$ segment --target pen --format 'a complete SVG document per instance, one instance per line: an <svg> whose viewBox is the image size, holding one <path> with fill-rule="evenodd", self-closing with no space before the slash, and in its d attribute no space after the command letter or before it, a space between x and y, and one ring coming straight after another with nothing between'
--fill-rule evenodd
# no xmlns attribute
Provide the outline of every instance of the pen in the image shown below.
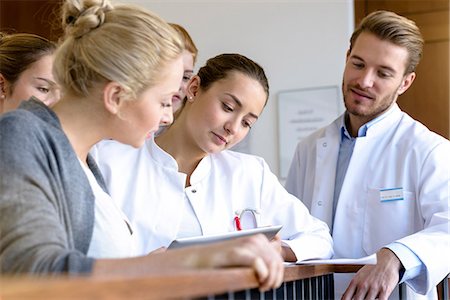
<svg viewBox="0 0 450 300"><path fill-rule="evenodd" d="M234 218L235 223L237 231L241 231L242 230L239 216L236 215Z"/></svg>

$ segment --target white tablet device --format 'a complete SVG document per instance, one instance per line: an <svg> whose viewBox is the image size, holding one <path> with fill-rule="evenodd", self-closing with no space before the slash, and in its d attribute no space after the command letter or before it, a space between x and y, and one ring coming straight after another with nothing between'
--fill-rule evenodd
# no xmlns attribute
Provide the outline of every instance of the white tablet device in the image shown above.
<svg viewBox="0 0 450 300"><path fill-rule="evenodd" d="M206 244L221 241L232 239L240 237L252 235L260 233L264 234L269 240L273 238L281 229L283 225L277 225L275 226L268 226L251 229L243 230L239 231L229 232L221 234L206 236L201 236L185 238L175 240L170 244L168 248L171 249L179 248L188 246Z"/></svg>

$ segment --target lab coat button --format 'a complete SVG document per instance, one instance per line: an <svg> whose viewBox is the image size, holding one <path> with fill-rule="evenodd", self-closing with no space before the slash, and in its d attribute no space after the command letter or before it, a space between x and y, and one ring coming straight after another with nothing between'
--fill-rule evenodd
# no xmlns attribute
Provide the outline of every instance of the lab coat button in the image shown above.
<svg viewBox="0 0 450 300"><path fill-rule="evenodd" d="M322 201L318 201L317 205L318 203L318 206L322 206Z"/></svg>
<svg viewBox="0 0 450 300"><path fill-rule="evenodd" d="M322 145L323 147L327 147L327 143L325 141Z"/></svg>
<svg viewBox="0 0 450 300"><path fill-rule="evenodd" d="M194 189L190 192L194 193L198 192Z"/></svg>

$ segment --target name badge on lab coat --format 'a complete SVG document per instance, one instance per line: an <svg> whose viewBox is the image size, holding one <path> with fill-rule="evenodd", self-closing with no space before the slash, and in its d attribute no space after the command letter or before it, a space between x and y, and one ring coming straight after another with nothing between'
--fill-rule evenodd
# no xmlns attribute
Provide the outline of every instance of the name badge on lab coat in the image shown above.
<svg viewBox="0 0 450 300"><path fill-rule="evenodd" d="M404 200L403 192L403 188L389 188L385 189L380 189L380 202L384 202L397 201Z"/></svg>

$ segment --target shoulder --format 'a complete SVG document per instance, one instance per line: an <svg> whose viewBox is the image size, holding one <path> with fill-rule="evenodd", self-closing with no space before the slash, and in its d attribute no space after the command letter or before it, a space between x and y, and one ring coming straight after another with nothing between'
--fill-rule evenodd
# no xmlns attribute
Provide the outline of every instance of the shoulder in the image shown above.
<svg viewBox="0 0 450 300"><path fill-rule="evenodd" d="M40 121L35 115L30 112L26 110L20 109L16 109L16 110L8 112L0 116L0 129L2 133L6 133L12 130L16 131L25 130L30 130L36 127L34 125Z"/></svg>
<svg viewBox="0 0 450 300"><path fill-rule="evenodd" d="M243 170L243 171L251 169L259 169L263 170L267 165L263 158L255 155L242 153L230 150L226 150L216 154L210 156L216 164L220 164L236 170Z"/></svg>
<svg viewBox="0 0 450 300"><path fill-rule="evenodd" d="M48 129L44 122L32 113L22 109L18 109L7 113L0 117L0 139L2 142L2 150L4 151L9 148L15 153L25 152L29 152L31 148L35 148L46 143L49 140L46 138Z"/></svg>
<svg viewBox="0 0 450 300"><path fill-rule="evenodd" d="M114 140L103 140L98 143L91 149L90 154L97 160L104 161L109 159L114 160L119 158L124 159L130 159L133 157L145 148L145 145L139 148L135 148L129 145L118 142Z"/></svg>
<svg viewBox="0 0 450 300"><path fill-rule="evenodd" d="M430 130L423 124L416 120L415 120L406 113L402 112L402 116L398 125L396 132L400 145L400 143L412 148L426 149L431 150L437 147L449 147L450 143L448 140L436 133Z"/></svg>
<svg viewBox="0 0 450 300"><path fill-rule="evenodd" d="M320 140L320 139L332 137L339 138L340 136L340 130L339 132L342 122L342 120L343 116L340 116L331 123L326 126L323 127L316 130L304 138L299 142L297 148L311 148L311 147L315 148L316 144L316 141Z"/></svg>

